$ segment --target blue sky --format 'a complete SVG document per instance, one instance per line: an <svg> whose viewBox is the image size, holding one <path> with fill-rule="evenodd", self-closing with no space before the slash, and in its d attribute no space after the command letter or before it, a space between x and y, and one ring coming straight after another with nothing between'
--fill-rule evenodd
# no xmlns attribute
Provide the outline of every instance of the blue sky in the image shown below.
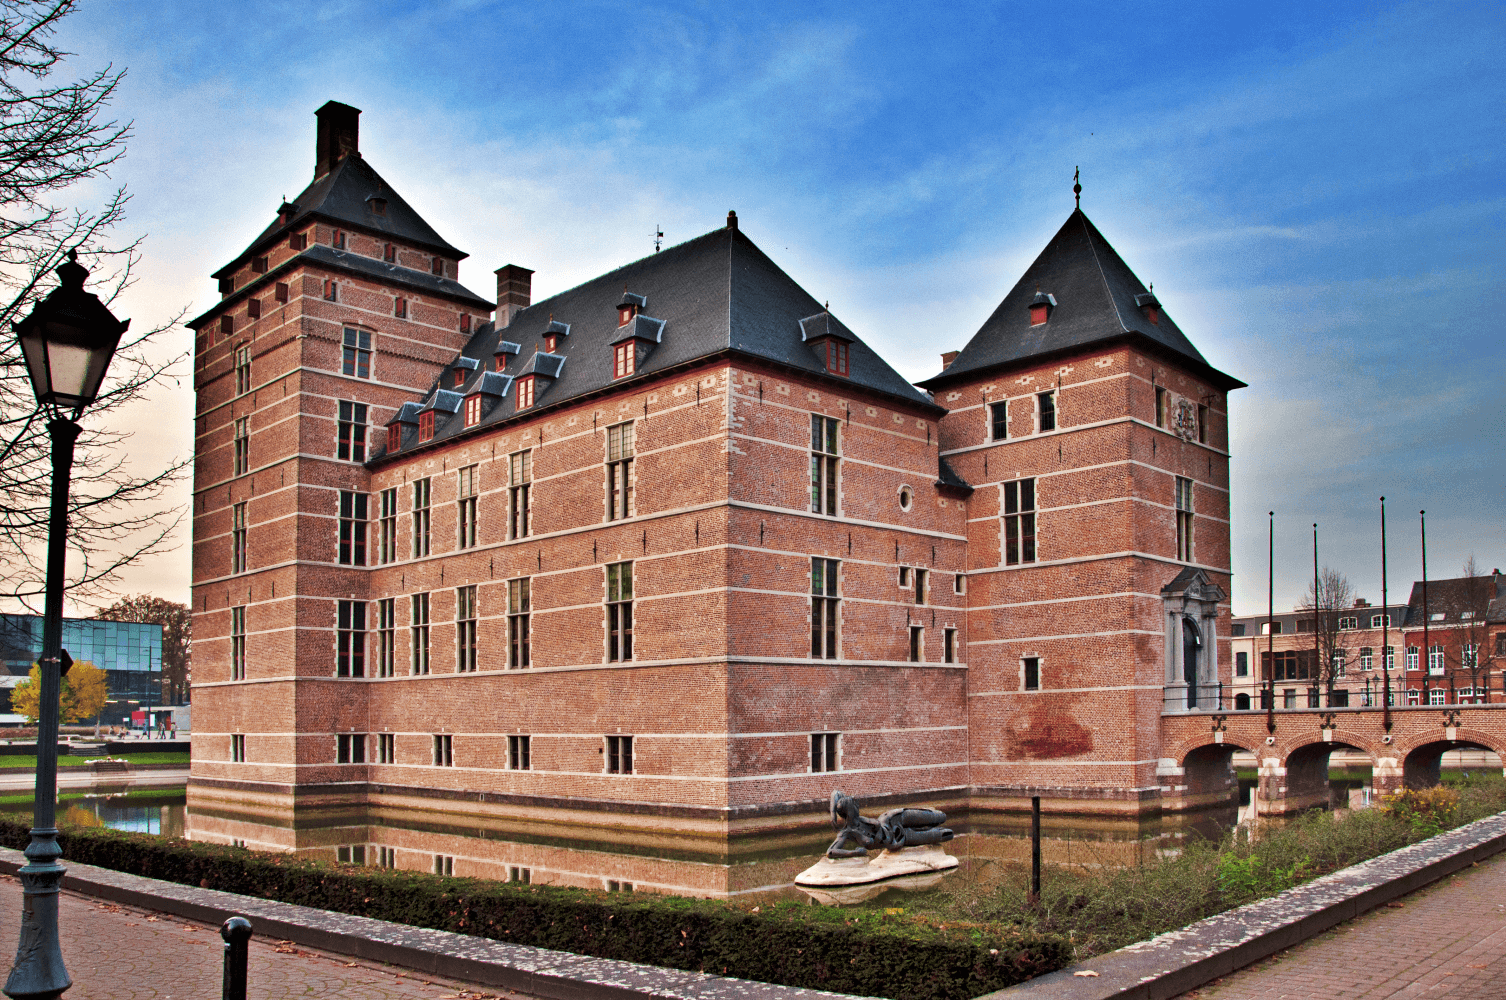
<svg viewBox="0 0 1506 1000"><path fill-rule="evenodd" d="M215 301L211 272L234 256L312 176L314 109L331 98L362 107L362 153L448 240L471 253L461 279L485 296L501 263L534 267L537 298L650 252L656 225L675 243L714 228L735 208L748 235L913 380L935 373L940 351L963 346L1070 211L1072 169L1082 167L1084 209L1214 365L1251 384L1232 396L1235 611L1264 607L1266 510L1277 510L1277 605L1291 605L1310 576L1310 524L1321 524L1324 563L1346 571L1363 596L1379 601L1378 496L1388 496L1393 600L1418 573L1417 510L1428 509L1431 576L1452 576L1471 551L1486 570L1506 563L1506 361L1502 135L1506 135L1506 8L1490 3L1028 4L626 4L114 2L87 5L64 23L60 39L80 69L111 61L130 70L114 110L136 124L128 155L112 176L134 192L127 232L147 234L142 278L118 311L143 324ZM192 447L187 394L168 393L133 415L143 428L132 450L143 462ZM132 572L126 587L186 598L187 547Z"/></svg>

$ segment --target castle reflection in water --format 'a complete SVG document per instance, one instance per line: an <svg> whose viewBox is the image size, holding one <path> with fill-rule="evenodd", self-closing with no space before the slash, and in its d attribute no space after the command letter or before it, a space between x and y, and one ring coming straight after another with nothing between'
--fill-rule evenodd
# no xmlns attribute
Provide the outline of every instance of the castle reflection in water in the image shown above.
<svg viewBox="0 0 1506 1000"><path fill-rule="evenodd" d="M815 826L705 840L650 826L635 838L584 823L575 826L444 812L427 803L405 807L304 806L273 816L229 808L223 798L199 804L190 790L186 813L186 835L191 839L267 851L292 852L333 861L502 881L521 881L613 891L637 891L703 897L808 897L793 885L794 876L814 862L831 842L831 829ZM1043 823L1042 851L1044 863L1101 866L1133 865L1177 846L1193 832L1216 837L1233 826L1233 807L1224 811L1141 822L1047 817ZM947 809L948 823L959 834L946 848L963 863L947 880L972 878L999 865L1030 863L1029 816L971 813L957 804L937 803ZM826 903L857 903L875 893L870 890L817 900ZM924 889L939 880L930 877L899 888Z"/></svg>

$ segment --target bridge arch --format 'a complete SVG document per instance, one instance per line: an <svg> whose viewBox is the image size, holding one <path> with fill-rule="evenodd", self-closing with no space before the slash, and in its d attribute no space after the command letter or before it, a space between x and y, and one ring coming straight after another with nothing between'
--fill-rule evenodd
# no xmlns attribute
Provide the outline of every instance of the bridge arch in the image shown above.
<svg viewBox="0 0 1506 1000"><path fill-rule="evenodd" d="M1415 738L1398 748L1397 755L1401 761L1401 782L1404 787L1418 789L1436 786L1441 780L1441 756L1450 750L1476 749L1494 752L1502 762L1506 764L1506 748L1501 740L1487 734L1462 730L1455 732L1453 740L1422 737Z"/></svg>

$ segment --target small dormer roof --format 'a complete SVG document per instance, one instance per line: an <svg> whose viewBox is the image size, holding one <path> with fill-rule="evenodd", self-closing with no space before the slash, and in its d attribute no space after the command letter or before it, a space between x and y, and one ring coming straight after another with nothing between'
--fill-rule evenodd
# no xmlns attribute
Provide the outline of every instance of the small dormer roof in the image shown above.
<svg viewBox="0 0 1506 1000"><path fill-rule="evenodd" d="M565 365L566 358L561 355L540 351L535 354L518 374L518 377L534 375L552 379L558 378Z"/></svg>
<svg viewBox="0 0 1506 1000"><path fill-rule="evenodd" d="M1038 288L1034 296L1029 304L1033 307L1043 305L1053 309L1057 304L1054 295L1040 291Z"/></svg>
<svg viewBox="0 0 1506 1000"><path fill-rule="evenodd" d="M463 356L457 356L451 367L473 371L479 368L479 361L474 358Z"/></svg>
<svg viewBox="0 0 1506 1000"><path fill-rule="evenodd" d="M1151 292L1146 292L1135 295L1135 305L1140 308L1153 307L1159 308L1160 304L1155 295Z"/></svg>
<svg viewBox="0 0 1506 1000"><path fill-rule="evenodd" d="M498 372L484 372L474 391L482 394L500 397L505 397L513 380L511 376Z"/></svg>
<svg viewBox="0 0 1506 1000"><path fill-rule="evenodd" d="M499 355L517 355L521 353L521 345L510 341L500 340L497 345L494 354Z"/></svg>
<svg viewBox="0 0 1506 1000"><path fill-rule="evenodd" d="M404 402L397 413L389 423L389 427L393 423L417 424L419 412L424 408L418 402Z"/></svg>
<svg viewBox="0 0 1506 1000"><path fill-rule="evenodd" d="M635 294L624 290L621 300L617 304L617 308L622 308L629 305L634 306L640 309L646 308L647 301L646 296Z"/></svg>
<svg viewBox="0 0 1506 1000"><path fill-rule="evenodd" d="M438 411L453 413L458 412L463 400L463 394L447 390L437 390L434 398L428 408Z"/></svg>
<svg viewBox="0 0 1506 1000"><path fill-rule="evenodd" d="M568 336L570 332L570 325L552 318L544 331L545 336L553 335Z"/></svg>
<svg viewBox="0 0 1506 1000"><path fill-rule="evenodd" d="M808 342L828 337L852 343L855 339L840 322L835 320L828 310L805 318L799 321L803 341Z"/></svg>
<svg viewBox="0 0 1506 1000"><path fill-rule="evenodd" d="M656 344L662 342L662 335L666 321L641 315L638 315L621 327L617 335L611 339L610 346L634 339L640 339Z"/></svg>

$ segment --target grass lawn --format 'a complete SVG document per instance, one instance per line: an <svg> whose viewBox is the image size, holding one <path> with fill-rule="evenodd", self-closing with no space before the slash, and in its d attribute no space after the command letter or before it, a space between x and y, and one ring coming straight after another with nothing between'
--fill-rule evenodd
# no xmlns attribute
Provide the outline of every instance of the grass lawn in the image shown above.
<svg viewBox="0 0 1506 1000"><path fill-rule="evenodd" d="M134 764L179 764L187 766L191 757L186 753L176 752L134 752L115 756L122 757ZM0 757L0 769L35 770L38 759L33 755L9 755ZM91 757L60 756L58 762L59 768L88 767ZM107 756L101 752L98 757Z"/></svg>

